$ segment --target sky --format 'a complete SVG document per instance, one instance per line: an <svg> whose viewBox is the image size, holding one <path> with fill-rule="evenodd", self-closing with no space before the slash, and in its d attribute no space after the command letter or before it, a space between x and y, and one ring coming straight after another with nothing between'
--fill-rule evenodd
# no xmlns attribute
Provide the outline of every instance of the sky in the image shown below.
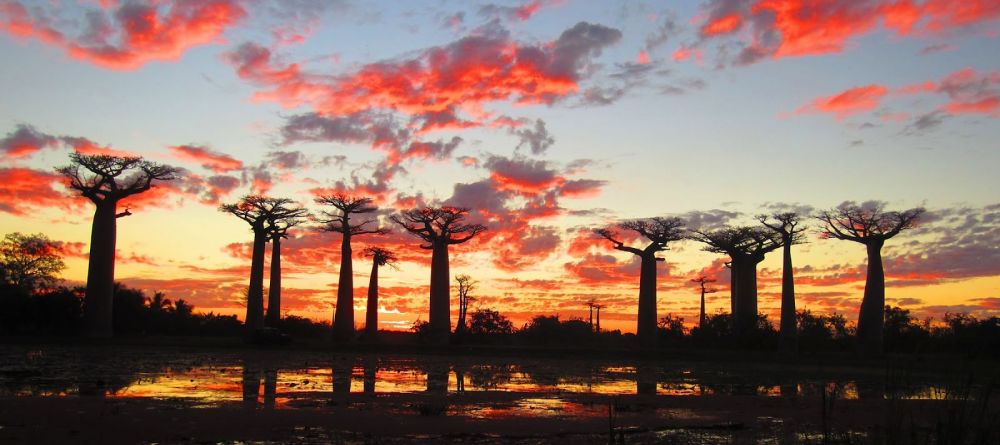
<svg viewBox="0 0 1000 445"><path fill-rule="evenodd" d="M928 210L917 227L889 241L884 248L888 301L924 318L962 311L981 316L1000 315L1000 49L1000 2L993 0L739 0L639 1L525 0L515 2L296 0L0 0L0 232L42 233L60 242L68 265L61 277L70 285L85 282L92 204L68 190L55 168L67 164L71 152L133 155L182 168L182 175L126 202L133 215L118 220L116 279L130 286L185 299L203 311L244 316L252 235L247 224L217 208L252 193L291 198L320 215L316 196L337 192L373 197L388 235L354 239L355 319L362 323L371 262L360 254L365 246L383 246L400 254L398 265L380 271L380 329L404 329L427 317L430 257L416 239L393 227L388 215L414 207L447 205L471 208L470 221L488 225L488 232L451 249L451 272L478 280L471 308L497 309L520 325L538 314L586 318L589 299L603 304L602 328L635 331L639 259L594 236L592 230L629 219L680 216L692 230L753 223L757 214L793 210L806 216L808 243L793 247L798 308L856 318L865 282L865 249L861 244L822 238L813 213L849 202L881 201L889 211L923 206ZM331 320L340 260L339 237L310 225L293 229L282 246L283 312L319 320ZM658 267L658 313L697 321L699 292L692 279L704 274L717 280L707 302L709 312L729 309L727 258L686 240L671 244ZM774 252L759 266L760 309L777 321L780 303L781 252Z"/></svg>

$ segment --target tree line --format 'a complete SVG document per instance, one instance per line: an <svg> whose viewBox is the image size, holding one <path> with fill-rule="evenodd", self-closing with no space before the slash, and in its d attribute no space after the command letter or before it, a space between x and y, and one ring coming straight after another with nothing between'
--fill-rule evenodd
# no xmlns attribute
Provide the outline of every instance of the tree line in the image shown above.
<svg viewBox="0 0 1000 445"><path fill-rule="evenodd" d="M796 310L791 246L805 242L805 217L818 220L820 237L857 242L865 246L868 257L866 283L857 324L857 342L861 350L870 354L884 351L885 277L880 251L886 241L915 225L925 209L915 208L902 211L887 211L880 205L859 206L851 204L808 216L786 211L757 217L758 225L726 226L715 229L685 229L683 220L675 217L656 217L628 220L592 230L596 237L610 242L613 248L640 257L640 268L636 340L641 347L654 348L661 339L657 316L657 262L666 260L658 255L668 249L670 243L686 239L704 243L704 250L727 256L731 279L730 321L736 335L749 335L758 327L757 266L768 253L782 248L783 254L781 313L778 332L781 348L793 352L798 346L800 312ZM288 237L289 231L311 219L319 222L319 229L341 235L341 256L336 305L331 318L333 339L340 341L355 341L352 238L360 236L378 236L390 232L370 215L378 210L372 198L335 193L317 197L314 202L328 208L316 216L290 199L255 195L245 196L236 203L220 205L219 210L248 222L253 236L244 333L251 340L263 330L277 328L281 320L281 240ZM95 204L83 314L87 335L101 337L112 336L114 305L114 259L117 219L131 215L130 208L118 213L119 201L148 190L158 181L176 180L181 170L134 157L70 154L71 165L56 169L68 179L68 186ZM436 343L446 343L451 333L449 246L465 243L488 229L484 225L467 222L470 208L446 207L415 208L390 215L387 219L421 242L420 247L431 251L429 320L423 330ZM377 339L378 268L396 261L396 253L376 246L365 250L373 263L369 288L364 339ZM465 329L470 281L459 282L460 299L458 333ZM272 248L266 316L263 294L264 255L267 242ZM705 281L702 276L702 305L698 328L710 319L704 312ZM623 240L636 238L646 241L645 245L629 246Z"/></svg>

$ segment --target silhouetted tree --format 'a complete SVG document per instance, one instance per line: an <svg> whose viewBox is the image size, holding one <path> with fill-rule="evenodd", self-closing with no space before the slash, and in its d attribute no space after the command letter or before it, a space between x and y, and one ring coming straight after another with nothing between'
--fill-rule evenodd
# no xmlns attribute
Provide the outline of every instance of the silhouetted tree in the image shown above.
<svg viewBox="0 0 1000 445"><path fill-rule="evenodd" d="M467 330L466 319L469 303L475 300L470 294L478 283L468 275L464 274L456 276L456 280L459 286L458 290L459 298L459 313L455 331L456 335L460 336Z"/></svg>
<svg viewBox="0 0 1000 445"><path fill-rule="evenodd" d="M87 335L105 337L112 335L112 323L117 219L132 214L128 208L121 213L117 212L117 204L123 199L149 190L155 180L174 180L179 172L178 168L146 161L140 157L101 155L87 155L73 152L70 156L71 164L56 170L70 181L68 186L93 202L96 208L93 219L84 311Z"/></svg>
<svg viewBox="0 0 1000 445"><path fill-rule="evenodd" d="M717 292L717 289L705 287L707 283L715 282L717 280L704 276L700 276L691 280L691 281L699 284L701 297L700 301L699 326L704 325L706 321L705 300L705 295L709 293L713 293Z"/></svg>
<svg viewBox="0 0 1000 445"><path fill-rule="evenodd" d="M460 244L470 240L487 229L485 225L464 223L469 212L468 208L448 207L426 207L421 209L412 209L390 217L393 221L401 226L408 232L424 241L420 247L432 250L430 293L429 323L434 342L441 343L446 342L450 328L450 279L448 249L449 245Z"/></svg>
<svg viewBox="0 0 1000 445"><path fill-rule="evenodd" d="M323 196L316 198L316 203L332 206L337 210L330 212L322 212L328 219L322 221L324 231L340 233L342 237L341 250L341 264L338 283L337 301L333 319L333 339L340 341L347 341L352 340L354 335L353 282L353 269L351 243L352 237L370 234L384 234L386 230L379 228L370 228L372 224L377 224L377 220L373 218L366 219L360 222L351 222L352 216L371 213L376 211L372 198L353 196L341 193L336 193L331 195Z"/></svg>
<svg viewBox="0 0 1000 445"><path fill-rule="evenodd" d="M733 317L737 330L742 333L754 327L757 319L757 293L756 270L758 264L763 261L766 253L781 247L781 238L769 229L742 226L738 227L727 227L709 232L694 230L691 238L706 244L705 251L727 254L731 258L732 284L735 290L736 302Z"/></svg>
<svg viewBox="0 0 1000 445"><path fill-rule="evenodd" d="M26 235L18 232L14 232L6 235L0 243L0 276L6 284L29 292L54 285L58 280L56 276L66 267L61 258L59 243L53 241L43 234Z"/></svg>
<svg viewBox="0 0 1000 445"><path fill-rule="evenodd" d="M668 250L667 243L683 239L683 222L678 218L655 217L651 218L625 221L616 225L617 229L634 231L651 242L646 247L641 249L625 245L619 238L617 231L612 228L603 228L594 230L596 234L612 242L615 249L631 253L640 257L641 261L639 299L637 321L637 337L641 345L645 347L656 347L658 334L656 326L657 320L656 287L657 289L656 262L665 260L656 256L658 252Z"/></svg>
<svg viewBox="0 0 1000 445"><path fill-rule="evenodd" d="M881 255L881 249L885 241L897 235L902 231L913 227L918 217L926 211L922 208L914 208L901 212L884 210L884 203L871 202L860 205L848 202L834 209L821 212L816 216L824 225L823 236L836 239L853 241L865 245L867 252L867 273L863 300L859 313L857 333L860 348L864 353L883 353L883 335L885 296L885 278Z"/></svg>
<svg viewBox="0 0 1000 445"><path fill-rule="evenodd" d="M764 226L780 235L783 252L781 313L779 327L780 331L780 342L782 349L793 351L797 349L796 307L794 287L794 272L791 255L791 245L803 243L806 228L800 225L800 216L794 212L781 212L770 215L759 215L758 219ZM775 221L771 222L772 217Z"/></svg>
<svg viewBox="0 0 1000 445"><path fill-rule="evenodd" d="M497 311L488 309L477 309L470 314L469 327L470 334L480 336L486 336L509 335L513 333L513 326L511 321Z"/></svg>
<svg viewBox="0 0 1000 445"><path fill-rule="evenodd" d="M255 332L262 327L264 321L263 292L264 250L274 225L285 221L296 220L304 216L306 212L305 208L294 207L295 202L286 198L273 198L260 195L249 195L244 197L237 204L224 204L219 207L220 211L235 215L249 224L254 235L251 260L251 267L247 299L247 310L245 324L247 339L251 338Z"/></svg>
<svg viewBox="0 0 1000 445"><path fill-rule="evenodd" d="M366 310L366 318L365 333L366 337L369 341L373 341L377 340L378 332L378 298L379 294L378 281L378 271L379 267L392 264L397 261L397 256L392 252L386 249L377 247L369 247L365 249L365 255L372 258L373 263L368 290L368 296Z"/></svg>
<svg viewBox="0 0 1000 445"><path fill-rule="evenodd" d="M278 327L281 317L281 240L287 237L288 230L304 222L304 219L292 216L269 222L270 228L269 237L272 244L272 251L271 255L268 294L268 303L266 311L266 322L269 327ZM306 216L304 211L302 216Z"/></svg>

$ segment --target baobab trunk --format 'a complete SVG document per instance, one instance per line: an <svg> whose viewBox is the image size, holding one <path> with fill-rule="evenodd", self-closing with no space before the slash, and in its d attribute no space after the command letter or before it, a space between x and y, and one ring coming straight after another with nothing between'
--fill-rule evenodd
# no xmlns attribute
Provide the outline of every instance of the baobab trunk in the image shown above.
<svg viewBox="0 0 1000 445"><path fill-rule="evenodd" d="M379 268L377 259L373 259L373 264L368 291L368 295L366 311L366 321L365 330L366 338L370 341L375 341L378 333L378 266Z"/></svg>
<svg viewBox="0 0 1000 445"><path fill-rule="evenodd" d="M254 230L254 236L251 265L250 280L248 288L247 311L245 325L246 333L249 337L257 330L263 326L264 317L263 302L263 282L264 260L265 247L267 235L263 229L258 230Z"/></svg>
<svg viewBox="0 0 1000 445"><path fill-rule="evenodd" d="M281 277L280 236L277 236L272 239L272 250L270 268L268 296L268 303L266 315L267 326L276 327L280 320Z"/></svg>
<svg viewBox="0 0 1000 445"><path fill-rule="evenodd" d="M94 337L111 337L113 333L113 305L116 238L116 202L106 202L97 204L93 220L84 313L88 335Z"/></svg>
<svg viewBox="0 0 1000 445"><path fill-rule="evenodd" d="M730 262L730 281L731 305L730 314L735 320L737 304L737 298L738 294L737 283L738 280L737 271L734 264Z"/></svg>
<svg viewBox="0 0 1000 445"><path fill-rule="evenodd" d="M741 261L735 269L737 276L737 304L735 321L739 332L744 332L754 327L756 321L757 309L757 294L756 271L757 263L752 260ZM738 264L734 262L734 267Z"/></svg>
<svg viewBox="0 0 1000 445"><path fill-rule="evenodd" d="M883 245L883 241L871 241L866 245L868 258L867 273L865 289L859 317L857 334L861 351L870 354L881 354L883 350L883 334L885 295L885 284L884 271L880 251Z"/></svg>
<svg viewBox="0 0 1000 445"><path fill-rule="evenodd" d="M641 260L640 285L637 324L637 336L640 346L647 348L655 348L657 344L657 332L656 319L657 315L656 300L656 255L642 255Z"/></svg>
<svg viewBox="0 0 1000 445"><path fill-rule="evenodd" d="M791 254L792 239L785 239L783 242L783 264L780 333L782 348L787 351L795 351L797 348L797 334L796 311L793 271Z"/></svg>
<svg viewBox="0 0 1000 445"><path fill-rule="evenodd" d="M337 301L334 319L334 340L347 341L353 339L354 329L353 296L353 279L352 252L350 244L350 236L345 233L342 240L341 257L342 257L338 285Z"/></svg>
<svg viewBox="0 0 1000 445"><path fill-rule="evenodd" d="M705 300L705 292L704 287L701 291L700 311L699 314L699 328L704 328L706 323Z"/></svg>
<svg viewBox="0 0 1000 445"><path fill-rule="evenodd" d="M448 244L444 242L433 243L430 286L430 297L429 318L432 340L437 343L445 343L451 329L450 324L450 278L448 251Z"/></svg>

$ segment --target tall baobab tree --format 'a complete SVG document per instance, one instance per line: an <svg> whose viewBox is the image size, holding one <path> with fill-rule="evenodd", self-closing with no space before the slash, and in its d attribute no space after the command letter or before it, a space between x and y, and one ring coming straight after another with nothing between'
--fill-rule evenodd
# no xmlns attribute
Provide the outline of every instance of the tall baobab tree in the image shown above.
<svg viewBox="0 0 1000 445"><path fill-rule="evenodd" d="M602 304L594 304L593 306L596 310L596 325L595 330L596 334L601 332L600 323L600 313L601 309L605 308L606 306Z"/></svg>
<svg viewBox="0 0 1000 445"><path fill-rule="evenodd" d="M373 264L368 290L368 296L366 310L366 316L365 335L367 340L372 341L377 340L378 332L378 298L379 294L378 283L378 270L380 266L391 265L397 261L397 256L389 250L377 247L369 247L364 250L365 255L372 258Z"/></svg>
<svg viewBox="0 0 1000 445"><path fill-rule="evenodd" d="M783 252L781 313L780 318L780 341L782 349L793 351L797 349L797 336L796 307L794 285L794 272L791 255L791 245L804 243L804 233L807 228L801 225L800 216L794 212L781 212L770 215L761 215L757 217L761 224L780 236Z"/></svg>
<svg viewBox="0 0 1000 445"><path fill-rule="evenodd" d="M177 179L180 169L147 161L140 157L101 155L86 155L73 152L70 156L71 165L57 168L57 172L69 179L68 186L93 202L96 208L93 218L85 300L85 322L88 336L107 337L112 335L112 323L117 219L132 214L129 208L119 213L116 207L121 200L147 191L153 187L153 181L163 181Z"/></svg>
<svg viewBox="0 0 1000 445"><path fill-rule="evenodd" d="M731 258L732 284L735 295L735 309L732 313L738 331L743 332L753 327L756 323L757 311L757 280L756 275L757 265L764 260L766 254L782 246L780 236L765 228L741 226L739 227L727 227L709 232L694 230L691 238L706 244L705 251L727 254Z"/></svg>
<svg viewBox="0 0 1000 445"><path fill-rule="evenodd" d="M429 305L430 330L435 342L445 343L450 330L450 277L448 252L450 245L465 243L487 229L486 225L465 223L465 220L469 212L469 208L451 207L427 207L419 209L412 209L389 217L408 232L424 241L420 247L432 251Z"/></svg>
<svg viewBox="0 0 1000 445"><path fill-rule="evenodd" d="M264 319L263 298L263 282L265 245L271 235L273 227L278 224L282 224L305 217L307 210L296 206L292 200L285 198L275 198L258 195L249 195L243 197L238 203L220 205L219 210L236 216L249 224L254 235L251 260L251 267L247 299L247 309L245 325L247 338L263 326Z"/></svg>
<svg viewBox="0 0 1000 445"><path fill-rule="evenodd" d="M274 327L279 323L281 318L280 308L281 296L281 249L282 239L287 238L288 230L304 222L303 218L286 218L282 221L274 221L270 223L270 230L269 237L272 244L272 251L271 255L268 294L268 302L266 312L266 325Z"/></svg>
<svg viewBox="0 0 1000 445"><path fill-rule="evenodd" d="M593 333L594 330L594 309L596 304L597 304L595 299L589 299L585 304L589 310L589 322L590 328Z"/></svg>
<svg viewBox="0 0 1000 445"><path fill-rule="evenodd" d="M378 208L373 205L373 199L368 197L352 196L341 192L315 198L317 203L333 207L335 210L331 212L323 211L323 215L328 218L322 221L324 231L339 233L342 237L341 250L341 265L339 273L337 300L333 320L333 339L340 341L350 341L354 335L354 317L353 268L351 242L352 237L373 234L383 234L387 232L383 229L372 226L377 224L377 218L369 218L358 221L352 221L353 215L363 215L375 212Z"/></svg>
<svg viewBox="0 0 1000 445"><path fill-rule="evenodd" d="M476 299L470 295L478 283L468 275L464 274L456 276L456 282L458 283L459 309L459 313L455 331L456 335L463 335L467 329L466 318L469 304Z"/></svg>
<svg viewBox="0 0 1000 445"><path fill-rule="evenodd" d="M629 230L635 232L649 241L648 245L642 249L624 245L615 228L601 228L594 231L597 235L606 239L613 243L615 249L631 253L641 258L639 299L637 322L637 337L640 344L645 347L655 347L658 340L656 292L657 285L656 262L665 260L656 256L659 252L668 250L667 244L684 238L683 231L683 222L678 218L653 217L651 218L625 221L616 225L616 229Z"/></svg>
<svg viewBox="0 0 1000 445"><path fill-rule="evenodd" d="M878 355L883 350L883 331L885 308L885 277L881 254L881 249L887 240L897 235L902 231L914 227L916 221L926 210L922 208L914 208L904 211L884 211L884 203L866 203L859 205L852 203L845 203L834 209L820 212L817 217L824 225L822 235L830 238L853 241L865 245L867 250L867 270L864 294L859 314L857 334L861 351Z"/></svg>
<svg viewBox="0 0 1000 445"><path fill-rule="evenodd" d="M704 327L706 322L705 299L706 294L717 292L717 289L711 288L707 288L707 283L711 283L717 280L703 275L691 280L691 281L700 285L700 292L701 296L700 303L699 327Z"/></svg>

